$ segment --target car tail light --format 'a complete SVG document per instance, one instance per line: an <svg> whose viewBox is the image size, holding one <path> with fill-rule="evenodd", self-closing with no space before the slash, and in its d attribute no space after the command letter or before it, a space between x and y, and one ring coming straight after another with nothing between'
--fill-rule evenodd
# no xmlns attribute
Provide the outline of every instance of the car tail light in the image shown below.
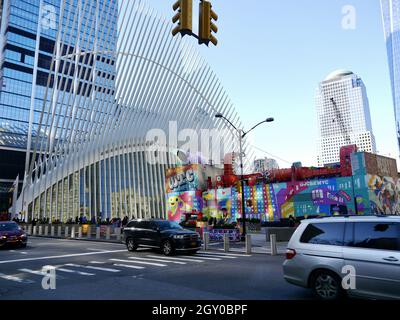
<svg viewBox="0 0 400 320"><path fill-rule="evenodd" d="M287 249L286 252L286 259L289 260L293 259L296 255L296 251L293 249Z"/></svg>

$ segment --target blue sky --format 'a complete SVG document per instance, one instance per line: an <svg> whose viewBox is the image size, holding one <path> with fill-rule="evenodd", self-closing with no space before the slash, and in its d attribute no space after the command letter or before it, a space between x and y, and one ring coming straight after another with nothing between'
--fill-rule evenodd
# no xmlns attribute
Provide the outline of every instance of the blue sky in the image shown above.
<svg viewBox="0 0 400 320"><path fill-rule="evenodd" d="M380 154L398 158L393 107L379 0L287 0L283 1L261 0L212 0L213 6L219 17L218 46L208 48L203 45L200 49L224 85L246 127L250 127L261 119L270 116L276 117L275 123L260 127L251 135L252 143L258 147L277 157L282 168L290 166L288 162L302 161L304 165L316 165L316 142L318 137L315 101L315 92L318 85L329 73L337 69L348 69L359 75L365 83L370 103L373 130L377 140L377 148ZM356 10L356 28L352 30L342 29L343 14L342 10L345 5L352 5ZM173 16L172 5L175 0L147 0L166 16ZM258 152L259 157L268 156L265 152ZM197 41L188 36L186 41ZM197 12L193 17L196 23Z"/></svg>

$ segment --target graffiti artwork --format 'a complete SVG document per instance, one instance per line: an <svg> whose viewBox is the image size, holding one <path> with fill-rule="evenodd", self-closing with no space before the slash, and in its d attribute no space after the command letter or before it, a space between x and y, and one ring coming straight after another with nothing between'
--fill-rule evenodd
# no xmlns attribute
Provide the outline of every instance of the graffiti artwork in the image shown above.
<svg viewBox="0 0 400 320"><path fill-rule="evenodd" d="M188 192L176 193L171 193L167 195L167 220L172 221L180 222L184 220L186 213L198 212L199 213L203 211L203 206L202 193L199 191L186 191Z"/></svg>
<svg viewBox="0 0 400 320"><path fill-rule="evenodd" d="M389 215L391 214L400 215L400 180L389 177L382 177L375 175L367 175L367 183L369 192L370 206L372 213L379 214L385 214Z"/></svg>

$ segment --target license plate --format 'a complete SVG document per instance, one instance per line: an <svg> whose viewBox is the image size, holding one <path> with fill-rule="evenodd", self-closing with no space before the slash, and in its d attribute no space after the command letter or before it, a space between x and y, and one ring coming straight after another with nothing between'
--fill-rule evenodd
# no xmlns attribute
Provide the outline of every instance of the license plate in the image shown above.
<svg viewBox="0 0 400 320"><path fill-rule="evenodd" d="M191 245L193 247L194 247L198 244L196 242L192 242Z"/></svg>

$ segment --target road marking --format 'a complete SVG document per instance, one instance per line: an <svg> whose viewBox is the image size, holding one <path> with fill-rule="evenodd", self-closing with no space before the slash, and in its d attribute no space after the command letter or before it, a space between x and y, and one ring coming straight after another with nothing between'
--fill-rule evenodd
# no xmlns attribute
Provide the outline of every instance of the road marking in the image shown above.
<svg viewBox="0 0 400 320"><path fill-rule="evenodd" d="M105 262L94 261L90 261L89 263L94 264L105 264Z"/></svg>
<svg viewBox="0 0 400 320"><path fill-rule="evenodd" d="M90 248L86 248L86 250L94 251L103 252L107 251L109 250L102 249Z"/></svg>
<svg viewBox="0 0 400 320"><path fill-rule="evenodd" d="M92 276L96 275L92 273L88 273L74 270L62 268L58 268L55 270L68 273L75 273L81 275L88 276Z"/></svg>
<svg viewBox="0 0 400 320"><path fill-rule="evenodd" d="M26 252L19 252L24 255L29 254Z"/></svg>
<svg viewBox="0 0 400 320"><path fill-rule="evenodd" d="M127 260L117 259L110 259L110 261L121 262L130 263L141 264L155 266L161 267L165 267L168 265L157 263L152 262L138 261Z"/></svg>
<svg viewBox="0 0 400 320"><path fill-rule="evenodd" d="M17 259L13 260L0 261L0 264L12 263L17 262L21 262L32 261L43 260L56 259L73 257L86 256L103 254L114 253L122 252L126 252L126 250L112 250L108 251L94 252L87 253L71 254L55 256L38 257L32 258Z"/></svg>
<svg viewBox="0 0 400 320"><path fill-rule="evenodd" d="M13 275L7 275L0 273L0 278L7 280L16 282L20 283L29 284L34 283L34 281L26 279L23 279Z"/></svg>
<svg viewBox="0 0 400 320"><path fill-rule="evenodd" d="M250 257L253 255L244 254L240 254L224 253L220 253L205 251L200 251L199 254L216 255L230 256L239 257ZM220 249L223 250L225 249Z"/></svg>
<svg viewBox="0 0 400 320"><path fill-rule="evenodd" d="M129 257L129 259L149 261L160 262L167 262L177 264L184 265L188 264L186 262L182 262L169 260L163 259L144 258L140 257Z"/></svg>
<svg viewBox="0 0 400 320"><path fill-rule="evenodd" d="M217 258L230 259L237 259L237 257L231 256L219 255L215 255L201 254L197 254L194 256L203 257L201 258L206 257L213 257Z"/></svg>
<svg viewBox="0 0 400 320"><path fill-rule="evenodd" d="M33 270L24 268L22 269L18 269L19 271L36 275L43 276L43 277L46 276L51 277L51 273L50 275L49 273L36 270ZM56 274L56 278L62 280L60 279L65 279L64 277L57 275Z"/></svg>
<svg viewBox="0 0 400 320"><path fill-rule="evenodd" d="M202 260L193 259L185 258L169 257L156 256L150 255L146 255L146 257L162 259L174 260L181 261L185 261L201 263L205 261Z"/></svg>
<svg viewBox="0 0 400 320"><path fill-rule="evenodd" d="M70 264L64 264L67 266L80 268L84 268L89 269L102 271L109 272L114 272L112 273L120 272L120 270L108 268L98 267L93 266L89 266L74 264L68 263Z"/></svg>
<svg viewBox="0 0 400 320"><path fill-rule="evenodd" d="M130 265L122 264L112 264L117 267L121 267L135 269L145 269L145 267L139 266Z"/></svg>
<svg viewBox="0 0 400 320"><path fill-rule="evenodd" d="M220 261L223 259L219 258L215 258L202 256L199 256L200 259L211 260L216 261ZM186 258L191 258L192 256L188 256L184 255L182 256ZM197 256L193 256L195 258Z"/></svg>

